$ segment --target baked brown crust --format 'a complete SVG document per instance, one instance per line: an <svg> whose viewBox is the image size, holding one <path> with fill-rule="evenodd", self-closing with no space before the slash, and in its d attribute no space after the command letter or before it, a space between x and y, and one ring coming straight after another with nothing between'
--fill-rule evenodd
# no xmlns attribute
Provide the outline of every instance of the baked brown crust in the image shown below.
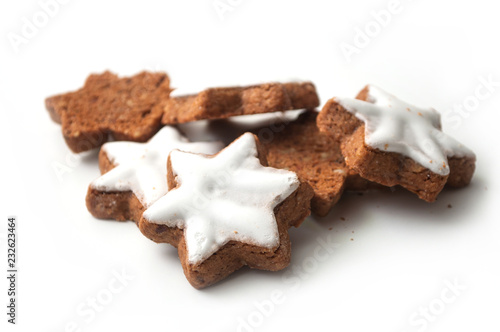
<svg viewBox="0 0 500 332"><path fill-rule="evenodd" d="M227 243L215 253L205 260L198 264L189 264L183 229L170 227L150 222L143 217L139 220L139 228L145 236L157 243L168 243L178 248L179 257L186 277L193 287L200 289L211 285L225 278L238 269L246 265L252 268L273 271L281 270L290 263L291 245L287 230L292 226L298 227L310 213L310 201L313 195L311 187L307 183L302 183L299 188L274 209L279 233L280 243L278 247L269 249L236 241L231 241ZM169 183L169 190L174 190L179 186L173 174L170 158L167 164ZM258 142L258 156L262 165L267 166L265 148Z"/></svg>
<svg viewBox="0 0 500 332"><path fill-rule="evenodd" d="M296 121L286 124L283 130L275 134L273 138L264 144L268 150L267 159L271 167L285 169L295 172L302 182L308 183L314 189L314 196L311 202L312 212L319 216L325 216L338 201L344 190L364 190L373 185L348 168L344 161L339 142L327 135L321 133L316 125L317 111L306 111L300 115Z"/></svg>
<svg viewBox="0 0 500 332"><path fill-rule="evenodd" d="M211 88L203 91L195 95L173 97L166 101L162 121L163 124L173 124L182 123L205 119L221 119L234 116L284 111L293 109L312 108L319 106L319 100L314 85L309 82L305 83L271 83L242 87Z"/></svg>
<svg viewBox="0 0 500 332"><path fill-rule="evenodd" d="M126 221L131 220L138 223L145 209L143 205L132 191L115 191L111 192L107 191L101 191L93 188L89 184L86 197L86 205L89 212L95 217L101 219L111 219L119 221ZM112 164L104 150L102 148L99 153L99 167L102 174L107 173L116 166Z"/></svg>
<svg viewBox="0 0 500 332"><path fill-rule="evenodd" d="M452 157L447 159L450 167L450 173L446 185L448 187L459 188L467 186L470 183L475 170L475 158L460 158Z"/></svg>
<svg viewBox="0 0 500 332"><path fill-rule="evenodd" d="M111 72L107 71L101 74L90 75L82 88L76 91L50 97L46 99L45 104L51 118L56 122L61 124L64 138L70 149L74 152L83 152L100 146L106 142L110 136L117 140L144 142L153 136L161 127L162 106L158 105L170 97L169 77L164 73L156 73L142 72L134 76L121 78Z"/></svg>
<svg viewBox="0 0 500 332"><path fill-rule="evenodd" d="M304 82L300 83L294 82L288 83L283 83L283 85L290 98L292 106L292 109L313 109L319 106L319 98L317 94L315 86L312 82Z"/></svg>
<svg viewBox="0 0 500 332"><path fill-rule="evenodd" d="M412 159L397 153L383 151L369 147L365 143L365 123L343 108L335 99L330 99L319 114L317 121L320 131L330 136L340 142L341 148L346 164L362 177L371 181L387 186L399 185L416 194L422 199L428 202L434 202L448 180L449 185L457 187L467 185L471 180L474 170L475 159L466 157L462 158L449 158L450 174L445 176L437 174L417 163ZM368 95L367 86L355 98L366 101Z"/></svg>

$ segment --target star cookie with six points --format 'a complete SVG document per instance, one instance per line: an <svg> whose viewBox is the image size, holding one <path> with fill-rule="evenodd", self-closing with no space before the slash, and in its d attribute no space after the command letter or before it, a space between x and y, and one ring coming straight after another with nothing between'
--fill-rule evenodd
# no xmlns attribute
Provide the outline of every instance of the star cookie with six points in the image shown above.
<svg viewBox="0 0 500 332"><path fill-rule="evenodd" d="M151 138L160 128L163 109L160 105L168 99L170 94L169 77L164 73L158 73L142 72L134 76L121 78L107 71L101 74L93 74L88 77L83 87L76 91L58 95L47 98L45 103L51 117L54 121L61 124L63 136L69 148L74 152L83 152L100 146L108 141L109 137L119 141L127 141L144 142Z"/></svg>
<svg viewBox="0 0 500 332"><path fill-rule="evenodd" d="M247 132L216 155L210 156L183 152L176 150L172 151L168 160L168 193L153 204L144 212L139 224L140 229L145 236L158 243L169 243L178 248L179 257L188 281L196 288L203 288L223 279L240 268L246 265L252 268L274 271L281 270L289 264L291 251L288 228L292 226L298 227L303 220L310 214L310 201L313 194L309 185L300 182L296 174L292 172L268 167L264 151L256 136Z"/></svg>
<svg viewBox="0 0 500 332"><path fill-rule="evenodd" d="M411 105L376 87L369 85L360 92L356 99L344 98L333 98L324 106L317 120L320 130L341 142L341 148L347 165L366 179L387 186L399 185L416 194L422 199L429 202L434 201L445 184L455 187L461 187L470 183L475 167L475 156L473 152L441 130L440 114L432 108L421 108Z"/></svg>

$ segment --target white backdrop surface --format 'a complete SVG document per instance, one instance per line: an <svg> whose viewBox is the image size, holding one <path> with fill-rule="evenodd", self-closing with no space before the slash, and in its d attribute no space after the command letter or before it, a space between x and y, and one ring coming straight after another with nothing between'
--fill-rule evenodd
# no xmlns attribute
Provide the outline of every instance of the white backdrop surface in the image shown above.
<svg viewBox="0 0 500 332"><path fill-rule="evenodd" d="M12 215L18 217L18 290L17 325L7 324L7 278L1 277L2 331L279 331L283 330L360 331L500 331L500 258L500 226L498 219L499 180L498 115L500 103L500 58L498 10L492 1L379 0L375 1L271 1L243 0L163 1L28 0L0 4L1 47L0 76L1 205L0 252L2 271L7 270L6 219ZM168 71L173 87L192 92L207 86L241 85L268 81L311 80L316 84L323 105L332 96L353 96L367 83L375 84L419 106L431 106L442 112L444 130L477 152L476 175L468 189L444 191L431 205L402 190L384 193L346 194L326 218L308 218L300 228L291 230L293 258L289 268L275 273L243 269L213 287L198 292L185 279L175 248L148 241L132 222L122 223L94 219L87 211L84 200L88 183L99 175L96 152L73 156L63 141L59 126L51 121L43 106L45 96L79 88L89 73L107 70L128 76L145 69ZM215 134L185 127L190 137L196 139ZM55 169L62 164L66 172L58 174Z"/></svg>

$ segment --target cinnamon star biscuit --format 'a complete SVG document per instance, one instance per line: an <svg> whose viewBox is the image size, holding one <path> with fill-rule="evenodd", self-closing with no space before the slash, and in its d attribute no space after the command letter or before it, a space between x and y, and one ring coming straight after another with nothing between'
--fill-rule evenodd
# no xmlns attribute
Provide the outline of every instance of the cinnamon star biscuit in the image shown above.
<svg viewBox="0 0 500 332"><path fill-rule="evenodd" d="M471 150L441 131L440 113L431 108L420 108L409 104L370 84L360 92L356 99L344 98L333 98L324 106L317 120L320 130L341 142L341 148L347 165L366 179L387 186L399 185L416 194L422 199L429 202L433 202L446 183L451 186L460 187L467 185L471 180L475 167L476 156Z"/></svg>
<svg viewBox="0 0 500 332"><path fill-rule="evenodd" d="M169 98L170 91L168 75L164 73L158 73L142 72L134 76L121 78L111 72L107 71L101 74L93 74L88 77L83 87L76 91L58 95L47 98L45 103L51 117L54 121L62 125L63 136L69 148L74 152L83 152L100 146L106 142L110 135L114 140L144 142L153 136L161 127L161 118L163 111L159 104Z"/></svg>
<svg viewBox="0 0 500 332"><path fill-rule="evenodd" d="M211 88L194 95L173 97L166 101L162 121L163 124L174 124L206 119L220 119L234 116L255 114L284 111L295 109L311 109L319 106L319 100L314 85L310 82L300 83L293 82L284 84L278 83L269 83L250 86L238 87Z"/></svg>
<svg viewBox="0 0 500 332"><path fill-rule="evenodd" d="M312 189L306 184L301 184L296 174L288 171L267 167L265 152L254 135L246 133L216 155L208 156L172 150L168 160L168 182L169 192L158 200L145 211L139 223L139 228L145 236L158 243L169 243L178 248L179 257L187 279L196 288L203 288L223 279L243 266L265 270L275 271L283 269L289 264L291 251L288 228L292 226L297 227L310 212L310 200L312 196Z"/></svg>

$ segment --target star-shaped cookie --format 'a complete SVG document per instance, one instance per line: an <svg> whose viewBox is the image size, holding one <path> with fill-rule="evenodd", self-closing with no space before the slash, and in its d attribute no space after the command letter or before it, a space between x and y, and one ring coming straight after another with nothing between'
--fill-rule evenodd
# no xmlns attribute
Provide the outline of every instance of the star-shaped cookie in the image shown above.
<svg viewBox="0 0 500 332"><path fill-rule="evenodd" d="M212 154L223 148L222 142L190 142L174 127L166 126L161 129L148 143L124 142L110 142L103 145L99 155L99 163L102 175L90 184L86 198L88 210L97 218L122 220L133 220L137 222L142 214L142 211L168 192L166 165L169 153L174 149L193 152Z"/></svg>
<svg viewBox="0 0 500 332"><path fill-rule="evenodd" d="M306 184L301 184L295 173L266 166L265 153L254 135L246 133L216 155L206 156L173 150L168 158L169 187L170 191L147 209L142 216L139 226L144 235L156 242L166 242L176 246L188 281L196 288L203 288L224 278L244 265L260 269L275 271L287 266L290 259L290 243L287 230L291 226L298 226L310 212L311 188Z"/></svg>
<svg viewBox="0 0 500 332"><path fill-rule="evenodd" d="M458 187L466 185L470 182L475 166L475 156L472 151L441 131L440 114L433 109L425 109L411 105L376 87L369 85L359 93L357 99L343 98L333 98L325 105L318 118L318 125L320 130L341 141L341 148L347 165L367 179L388 186L400 185L417 194L420 198L430 202L434 201L446 182L450 185Z"/></svg>
<svg viewBox="0 0 500 332"><path fill-rule="evenodd" d="M291 82L289 83L268 83L250 86L209 88L195 95L190 95L173 97L166 101L162 120L162 124L176 124L206 119L222 119L236 116L277 112L295 109L311 109L319 106L319 99L314 85L310 82Z"/></svg>
<svg viewBox="0 0 500 332"><path fill-rule="evenodd" d="M161 118L163 114L163 108L158 105L167 100L170 94L169 79L165 73L155 73L143 72L131 77L119 78L114 74L107 71L101 74L90 75L82 88L76 91L58 95L47 98L45 103L51 117L54 121L61 124L64 138L70 149L74 152L86 151L100 146L106 142L110 136L116 140L144 142L153 136L161 126Z"/></svg>
<svg viewBox="0 0 500 332"><path fill-rule="evenodd" d="M344 190L364 190L377 187L383 187L362 178L356 173L347 167L344 161L339 142L327 135L320 132L316 125L317 111L305 111L293 122L280 124L277 129L268 140L263 141L268 153L267 158L270 166L296 172L301 180L310 184L314 191L314 196L311 202L312 212L319 216L325 216L340 198ZM255 130L256 134L269 132L265 130L268 126Z"/></svg>

